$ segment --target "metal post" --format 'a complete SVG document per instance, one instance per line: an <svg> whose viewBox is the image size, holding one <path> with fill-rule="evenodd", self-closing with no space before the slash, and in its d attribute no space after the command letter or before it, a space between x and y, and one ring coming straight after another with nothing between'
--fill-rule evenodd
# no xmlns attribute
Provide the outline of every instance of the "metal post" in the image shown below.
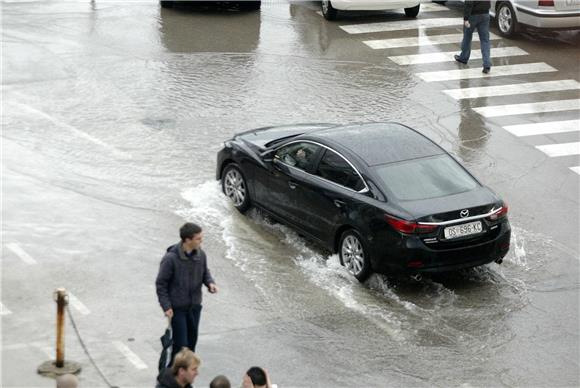
<svg viewBox="0 0 580 388"><path fill-rule="evenodd" d="M65 313L65 308L68 303L68 296L67 291L63 288L58 288L54 291L53 298L57 304L56 350L56 360L49 360L43 363L38 367L37 372L42 375L52 377L67 374L78 374L81 370L81 365L75 362L69 361L65 361L64 356L65 339L64 335Z"/></svg>
<svg viewBox="0 0 580 388"><path fill-rule="evenodd" d="M67 303L67 291L63 288L59 288L54 292L56 293L57 311L57 323L56 346L56 367L61 368L64 366L64 333L65 311L65 307Z"/></svg>

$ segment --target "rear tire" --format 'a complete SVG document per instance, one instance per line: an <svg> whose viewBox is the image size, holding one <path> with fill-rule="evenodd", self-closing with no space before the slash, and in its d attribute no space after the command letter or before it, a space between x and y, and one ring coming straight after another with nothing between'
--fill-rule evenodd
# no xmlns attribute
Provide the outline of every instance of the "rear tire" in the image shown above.
<svg viewBox="0 0 580 388"><path fill-rule="evenodd" d="M359 281L364 282L371 275L372 271L368 249L366 249L363 238L358 231L351 229L344 232L341 237L339 247L339 255L341 264Z"/></svg>
<svg viewBox="0 0 580 388"><path fill-rule="evenodd" d="M332 5L331 0L322 0L321 4L322 12L323 15L326 20L336 20L338 12Z"/></svg>
<svg viewBox="0 0 580 388"><path fill-rule="evenodd" d="M162 0L160 2L161 7L164 8L173 8L174 4L174 1Z"/></svg>
<svg viewBox="0 0 580 388"><path fill-rule="evenodd" d="M409 8L405 8L404 10L407 17L416 18L419 13L420 8L420 4L417 5L417 6Z"/></svg>
<svg viewBox="0 0 580 388"><path fill-rule="evenodd" d="M239 212L244 213L250 208L251 202L246 180L241 170L237 164L233 163L226 166L222 174L222 190L224 193L230 200L234 206Z"/></svg>
<svg viewBox="0 0 580 388"><path fill-rule="evenodd" d="M509 2L501 2L497 5L496 16L496 22L499 33L503 36L509 38L514 36L517 32L517 19L513 9Z"/></svg>
<svg viewBox="0 0 580 388"><path fill-rule="evenodd" d="M241 1L239 4L239 9L242 11L255 11L260 9L261 7L261 1Z"/></svg>

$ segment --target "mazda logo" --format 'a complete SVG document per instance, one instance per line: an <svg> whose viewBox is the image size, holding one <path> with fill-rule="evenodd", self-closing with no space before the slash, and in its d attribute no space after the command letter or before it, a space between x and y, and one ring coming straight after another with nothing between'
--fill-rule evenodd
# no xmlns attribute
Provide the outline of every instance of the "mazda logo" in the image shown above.
<svg viewBox="0 0 580 388"><path fill-rule="evenodd" d="M463 218L468 217L469 215L469 211L468 209L464 209L460 211L460 217Z"/></svg>

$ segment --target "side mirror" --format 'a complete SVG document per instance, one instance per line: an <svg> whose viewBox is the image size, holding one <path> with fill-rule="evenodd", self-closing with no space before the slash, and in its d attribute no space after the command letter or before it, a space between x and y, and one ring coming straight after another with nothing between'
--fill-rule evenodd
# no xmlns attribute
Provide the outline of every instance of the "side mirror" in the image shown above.
<svg viewBox="0 0 580 388"><path fill-rule="evenodd" d="M274 150L268 150L259 155L263 162L270 163L272 163L274 159L274 154L275 154Z"/></svg>

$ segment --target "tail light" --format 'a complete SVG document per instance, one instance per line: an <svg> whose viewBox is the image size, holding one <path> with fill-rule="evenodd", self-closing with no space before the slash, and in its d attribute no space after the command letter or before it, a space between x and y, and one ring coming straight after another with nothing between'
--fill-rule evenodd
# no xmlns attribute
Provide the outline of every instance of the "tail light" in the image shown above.
<svg viewBox="0 0 580 388"><path fill-rule="evenodd" d="M425 225L414 222L401 219L385 214L385 218L386 222L399 232L409 234L416 234L429 233L435 231L438 225Z"/></svg>
<svg viewBox="0 0 580 388"><path fill-rule="evenodd" d="M552 0L539 0L538 2L538 6L549 7L553 7L554 5L554 1Z"/></svg>
<svg viewBox="0 0 580 388"><path fill-rule="evenodd" d="M490 219L488 220L495 221L504 217L507 216L508 212L508 206L505 202L503 205L503 206L498 209L487 218Z"/></svg>

